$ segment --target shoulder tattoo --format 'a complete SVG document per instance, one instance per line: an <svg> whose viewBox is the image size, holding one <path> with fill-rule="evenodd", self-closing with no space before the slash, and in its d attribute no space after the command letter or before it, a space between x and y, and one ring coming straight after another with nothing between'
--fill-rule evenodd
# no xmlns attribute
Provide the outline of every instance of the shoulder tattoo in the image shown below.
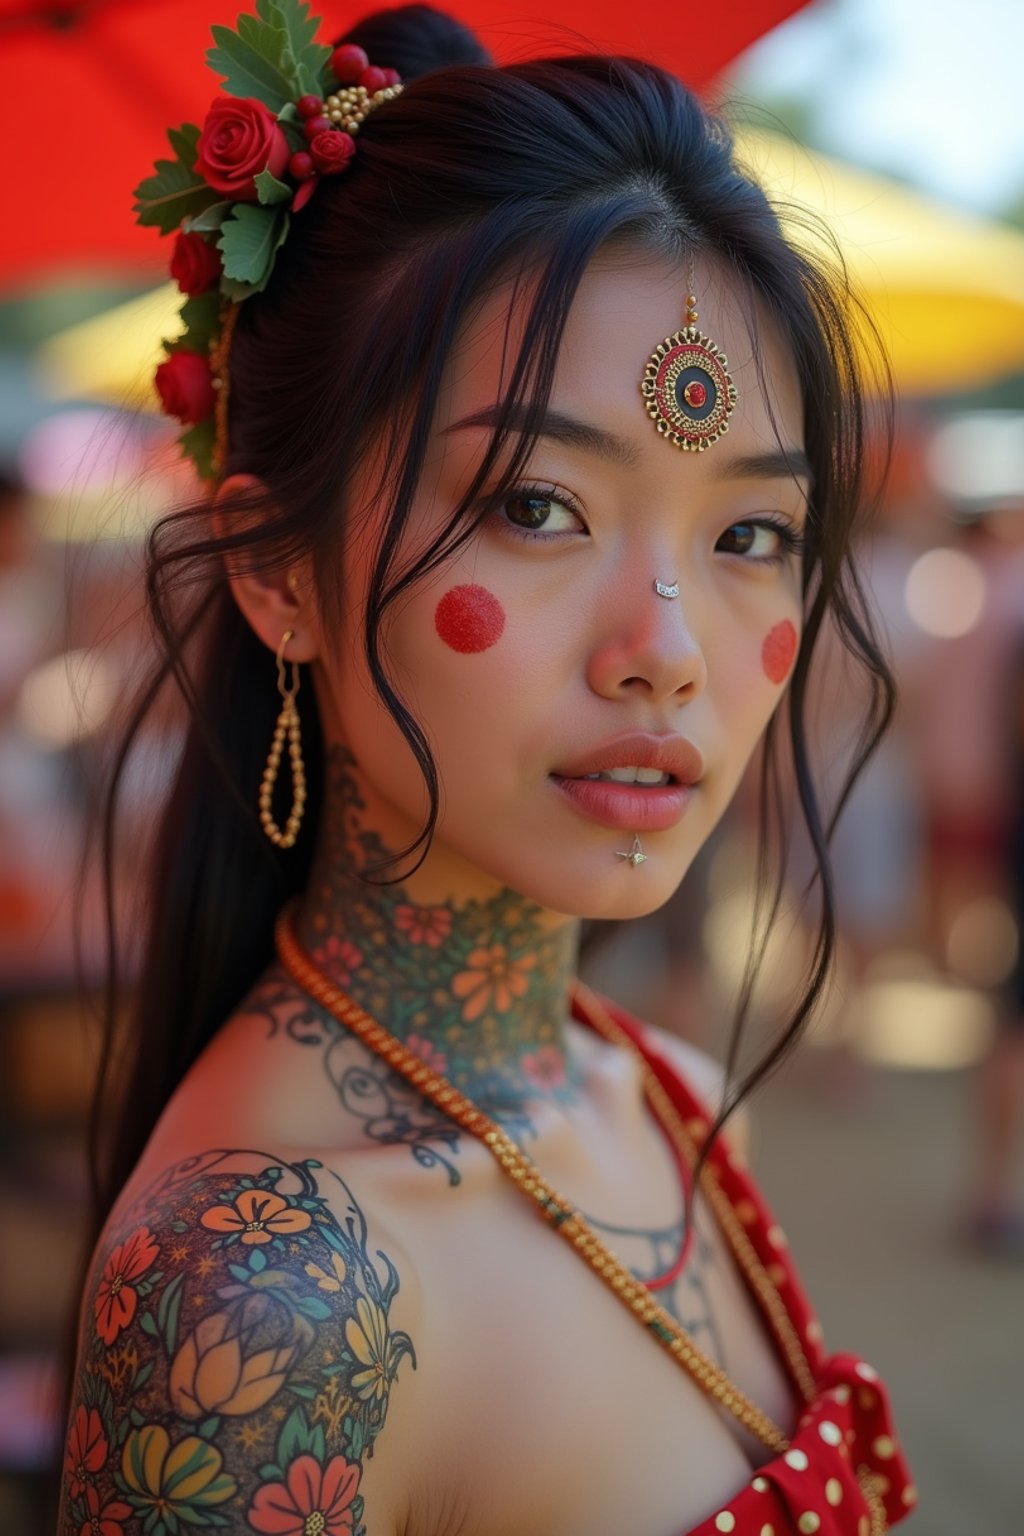
<svg viewBox="0 0 1024 1536"><path fill-rule="evenodd" d="M218 1151L174 1167L103 1236L83 1304L78 1367L64 1460L60 1536L183 1536L217 1527L280 1535L298 1531L326 1536L364 1536L361 1469L385 1423L390 1395L403 1359L416 1363L411 1338L391 1326L390 1312L400 1284L396 1267L384 1252L369 1253L367 1221L347 1186L316 1162L277 1164L258 1154Z"/></svg>

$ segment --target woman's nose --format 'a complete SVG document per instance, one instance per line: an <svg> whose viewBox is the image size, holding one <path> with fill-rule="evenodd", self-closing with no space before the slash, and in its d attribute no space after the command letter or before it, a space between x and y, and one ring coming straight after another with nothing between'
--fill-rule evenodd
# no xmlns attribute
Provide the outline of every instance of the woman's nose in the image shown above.
<svg viewBox="0 0 1024 1536"><path fill-rule="evenodd" d="M631 583L632 593L620 586L613 606L609 604L588 664L588 682L594 691L605 698L644 697L654 702L688 702L702 692L708 679L705 656L692 627L691 611L698 606L693 595L671 578Z"/></svg>

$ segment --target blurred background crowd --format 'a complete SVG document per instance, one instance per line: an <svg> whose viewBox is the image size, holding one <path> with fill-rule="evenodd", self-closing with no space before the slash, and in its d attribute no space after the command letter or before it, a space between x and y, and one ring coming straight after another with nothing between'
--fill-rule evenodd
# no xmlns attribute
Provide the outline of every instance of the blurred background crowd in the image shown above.
<svg viewBox="0 0 1024 1536"><path fill-rule="evenodd" d="M741 56L712 58L713 92L737 122L743 156L776 195L824 214L890 351L899 401L896 458L860 555L902 691L896 723L849 804L835 842L841 933L836 977L802 1054L754 1102L754 1156L835 1347L857 1348L885 1368L922 1498L907 1527L927 1536L1010 1536L1020 1529L1024 1268L1024 561L1024 122L1014 70L1024 54L1024 10L1009 0L816 0L752 8ZM98 987L104 958L101 892L95 853L74 890L98 769L107 759L120 705L141 673L151 643L142 610L143 542L154 519L194 490L148 387L161 336L171 334L179 296L161 284L167 254L130 231L129 190L149 168L159 130L188 113L149 72L155 38L183 37L197 12L193 68L210 20L232 20L237 7L140 0L105 7L124 29L89 42L86 6L0 3L0 77L28 111L60 113L63 73L81 108L62 119L64 180L55 188L26 139L5 179L9 195L0 250L0 1531L35 1532L55 1480L51 1458L54 1364L73 1289L84 1191L84 1126L98 1040L85 989ZM589 978L641 1011L721 1055L751 933L755 795L749 787L667 910L625 930L587 961ZM800 845L791 857L792 897L768 952L752 1025L762 1046L778 1024L807 959ZM834 783L852 749L856 704L839 647L823 659L816 714L819 766ZM125 795L141 833L174 769L181 722L170 702L130 760ZM117 855L126 906L136 879L130 828ZM121 179L99 149L116 130ZM642 52L609 23L600 41ZM116 89L129 76L134 90L126 107ZM358 12L324 6L342 24Z"/></svg>

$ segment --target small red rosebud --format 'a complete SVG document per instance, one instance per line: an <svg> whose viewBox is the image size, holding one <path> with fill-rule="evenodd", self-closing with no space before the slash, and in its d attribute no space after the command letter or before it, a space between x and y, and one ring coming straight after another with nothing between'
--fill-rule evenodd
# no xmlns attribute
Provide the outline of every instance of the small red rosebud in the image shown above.
<svg viewBox="0 0 1024 1536"><path fill-rule="evenodd" d="M357 45L345 44L334 49L330 59L330 67L339 83L343 85L356 84L361 73L367 68L369 61L365 51Z"/></svg>
<svg viewBox="0 0 1024 1536"><path fill-rule="evenodd" d="M178 231L170 265L170 273L181 291L190 297L196 297L210 290L219 282L222 269L221 257L215 247L196 232Z"/></svg>
<svg viewBox="0 0 1024 1536"><path fill-rule="evenodd" d="M302 151L292 154L289 164L289 173L296 181L305 181L315 174L315 165L311 154Z"/></svg>
<svg viewBox="0 0 1024 1536"><path fill-rule="evenodd" d="M307 141L310 142L321 133L330 130L333 126L331 121L326 115L320 114L305 121L303 125L303 131Z"/></svg>
<svg viewBox="0 0 1024 1536"><path fill-rule="evenodd" d="M208 418L214 412L215 396L209 359L204 355L184 349L173 353L156 368L154 382L165 412L175 417L185 425L194 425Z"/></svg>
<svg viewBox="0 0 1024 1536"><path fill-rule="evenodd" d="M388 82L383 70L375 66L369 66L360 73L357 83L372 94L384 88Z"/></svg>
<svg viewBox="0 0 1024 1536"><path fill-rule="evenodd" d="M301 118L305 119L321 115L324 103L320 97L312 94L308 94L301 97L296 104L298 113Z"/></svg>
<svg viewBox="0 0 1024 1536"><path fill-rule="evenodd" d="M387 67L383 67L380 72L385 78L385 85L390 87L401 84L401 77L398 71L392 68Z"/></svg>
<svg viewBox="0 0 1024 1536"><path fill-rule="evenodd" d="M316 169L322 174L335 174L345 169L355 150L355 139L345 131L332 131L322 134L312 141L310 149Z"/></svg>

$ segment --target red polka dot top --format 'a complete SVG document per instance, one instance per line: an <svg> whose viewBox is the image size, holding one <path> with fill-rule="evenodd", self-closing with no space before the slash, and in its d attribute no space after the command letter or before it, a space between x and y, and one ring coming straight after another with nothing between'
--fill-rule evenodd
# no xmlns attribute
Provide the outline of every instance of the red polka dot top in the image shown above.
<svg viewBox="0 0 1024 1536"><path fill-rule="evenodd" d="M738 1154L732 1152L726 1136L718 1136L708 1159L709 1194L718 1186L719 1198L711 1201L741 1271L804 1407L788 1449L760 1469L732 1500L682 1536L813 1536L880 1536L914 1509L917 1495L891 1421L888 1394L875 1369L851 1353L826 1354L822 1332L770 1210ZM707 1111L642 1025L602 997L601 1004L639 1048L698 1144L709 1125ZM581 1022L589 1022L583 1010L573 1009Z"/></svg>

